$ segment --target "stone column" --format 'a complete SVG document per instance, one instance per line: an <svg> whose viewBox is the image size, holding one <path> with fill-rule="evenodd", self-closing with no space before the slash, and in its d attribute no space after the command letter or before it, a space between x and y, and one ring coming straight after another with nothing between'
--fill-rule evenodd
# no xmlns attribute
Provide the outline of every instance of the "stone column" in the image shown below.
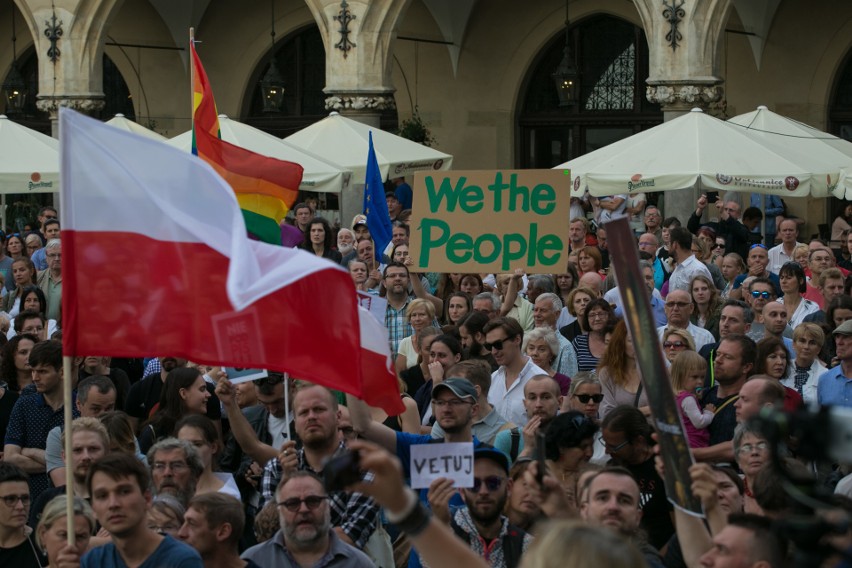
<svg viewBox="0 0 852 568"><path fill-rule="evenodd" d="M90 114L103 108L104 102L102 69L103 61L104 31L124 0L15 0L27 24L34 41L39 60L39 92L37 96L37 108L50 114L54 138L58 135L58 110L62 106Z"/></svg>
<svg viewBox="0 0 852 568"><path fill-rule="evenodd" d="M392 50L398 24L411 0L305 0L318 24L326 50L326 110L339 112L347 117L378 127L381 111L395 108L394 91L391 78Z"/></svg>
<svg viewBox="0 0 852 568"><path fill-rule="evenodd" d="M633 0L641 17L649 46L649 74L646 92L648 100L662 105L665 120L671 120L695 107L706 109L723 98L723 80L720 76L720 39L727 21L732 0ZM694 208L698 192L691 190L664 193L665 216L676 216L685 224Z"/></svg>

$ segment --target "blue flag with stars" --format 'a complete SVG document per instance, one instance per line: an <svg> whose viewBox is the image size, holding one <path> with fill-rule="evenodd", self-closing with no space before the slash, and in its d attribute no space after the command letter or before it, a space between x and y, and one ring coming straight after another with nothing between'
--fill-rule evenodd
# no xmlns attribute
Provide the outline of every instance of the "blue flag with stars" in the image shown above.
<svg viewBox="0 0 852 568"><path fill-rule="evenodd" d="M367 161L363 208L367 221L367 225L375 246L375 253L377 261L381 262L384 251L392 239L392 227L385 197L385 192L382 178L376 157L373 144L372 133L369 133L369 149Z"/></svg>

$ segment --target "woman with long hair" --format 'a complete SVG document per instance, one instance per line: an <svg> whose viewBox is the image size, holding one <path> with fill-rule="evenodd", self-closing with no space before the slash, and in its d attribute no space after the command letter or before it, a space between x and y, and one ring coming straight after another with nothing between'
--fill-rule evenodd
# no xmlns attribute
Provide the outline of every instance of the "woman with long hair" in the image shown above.
<svg viewBox="0 0 852 568"><path fill-rule="evenodd" d="M449 298L450 294L460 290L459 286L462 275L461 273L442 273L439 278L439 279L435 295L443 301Z"/></svg>
<svg viewBox="0 0 852 568"><path fill-rule="evenodd" d="M784 343L779 337L767 337L757 342L754 375L765 375L780 382L788 376L790 356ZM795 412L802 405L802 397L796 390L782 385L785 391L784 400L784 410L788 412Z"/></svg>
<svg viewBox="0 0 852 568"><path fill-rule="evenodd" d="M109 433L109 437L110 445L109 452L122 452L137 456L141 461L145 461L146 457L138 451L137 440L129 417L124 411L110 411L101 415L99 419L106 428Z"/></svg>
<svg viewBox="0 0 852 568"><path fill-rule="evenodd" d="M560 482L564 492L570 504L575 506L579 505L574 494L576 487L576 478L582 467L590 461L594 454L595 435L599 429L598 425L584 414L575 410L556 415L545 430L545 456L548 469Z"/></svg>
<svg viewBox="0 0 852 568"><path fill-rule="evenodd" d="M398 353L395 362L395 366L398 373L417 364L418 353L415 346L418 341L418 333L425 328L431 325L435 318L435 314L434 305L430 301L418 298L410 301L406 309L405 318L406 322L412 326L413 334L401 340L398 347Z"/></svg>
<svg viewBox="0 0 852 568"><path fill-rule="evenodd" d="M603 356L606 349L606 343L605 338L607 330L611 327L614 316L612 308L604 299L598 298L589 303L578 320L584 332L573 339L572 344L577 355L578 371L592 371L598 366L599 359Z"/></svg>
<svg viewBox="0 0 852 568"><path fill-rule="evenodd" d="M574 320L564 328L559 330L569 341L573 341L577 336L589 331L583 327L582 317L587 305L598 296L593 290L587 287L580 286L570 292L565 306Z"/></svg>
<svg viewBox="0 0 852 568"><path fill-rule="evenodd" d="M629 336L625 322L621 319L615 326L607 346L597 368L597 376L600 381L604 397L600 407L600 417L602 421L612 409L620 405L629 405L640 408L646 416L650 412L647 395L643 388L638 369L633 342Z"/></svg>
<svg viewBox="0 0 852 568"><path fill-rule="evenodd" d="M330 225L328 221L321 217L316 217L310 220L307 229L307 240L303 243L302 248L313 253L317 256L328 259L338 264L342 261L342 254L334 248L334 236Z"/></svg>
<svg viewBox="0 0 852 568"><path fill-rule="evenodd" d="M28 286L22 290L21 301L21 312L28 311L33 311L37 312L46 318L46 298L42 289L37 286ZM57 321L52 319L47 319L47 332L46 337L50 338L56 330L58 326ZM14 320L13 318L6 336L10 339L16 335L16 331L14 327Z"/></svg>
<svg viewBox="0 0 852 568"><path fill-rule="evenodd" d="M714 236L715 232L706 227L702 227L698 236L693 238L691 249L696 258L706 266L711 275L714 286L718 289L724 288L725 282L720 269L712 260L712 248L715 243L715 235L711 240L707 231L710 230Z"/></svg>
<svg viewBox="0 0 852 568"><path fill-rule="evenodd" d="M429 427L427 432L424 428L424 433L431 432L431 420L432 416L431 409L432 392L433 386L443 381L449 368L462 359L462 347L460 341L451 335L443 334L434 338L431 343L428 355L429 362L427 380L414 395L421 418L421 424L425 427Z"/></svg>
<svg viewBox="0 0 852 568"><path fill-rule="evenodd" d="M197 481L195 494L214 492L220 492L242 500L240 493L232 474L228 473L214 472L216 457L222 449L217 430L212 420L201 414L191 414L182 418L175 426L175 435L178 439L187 441L194 446L204 466L203 472Z"/></svg>
<svg viewBox="0 0 852 568"><path fill-rule="evenodd" d="M29 355L32 349L39 340L35 336L28 334L22 334L14 337L5 344L0 352L0 379L12 392L19 392L26 386L32 382L32 370L28 361Z"/></svg>
<svg viewBox="0 0 852 568"><path fill-rule="evenodd" d="M712 280L705 275L699 274L694 277L690 284L690 290L694 308L690 319L693 324L710 332L718 342L719 336L719 320L723 302L719 296L718 291Z"/></svg>
<svg viewBox="0 0 852 568"><path fill-rule="evenodd" d="M778 302L784 304L787 309L790 327L794 329L803 321L806 316L819 311L820 307L817 303L803 297L807 289L805 273L801 266L794 262L787 262L780 269L778 275L783 296L778 298Z"/></svg>
<svg viewBox="0 0 852 568"><path fill-rule="evenodd" d="M590 272L600 274L604 279L605 275L601 274L603 263L602 255L597 247L588 245L578 249L578 273L581 277L585 274Z"/></svg>
<svg viewBox="0 0 852 568"><path fill-rule="evenodd" d="M75 542L73 547L68 547L67 518L67 510L68 496L60 495L55 497L45 505L35 531L35 540L39 547L45 552L48 561L47 568L54 568L61 565L69 567L72 554L78 560L87 550L90 540L96 529L96 519L90 504L86 500L79 497L73 497L73 505ZM60 552L63 556L64 564L59 563Z"/></svg>
<svg viewBox="0 0 852 568"><path fill-rule="evenodd" d="M7 235L6 248L6 254L14 260L24 257L24 243L21 237L18 233Z"/></svg>
<svg viewBox="0 0 852 568"><path fill-rule="evenodd" d="M725 285L720 294L722 299L728 299L733 288L733 283L737 276L745 273L747 269L744 261L740 255L736 253L728 253L723 257L721 270Z"/></svg>
<svg viewBox="0 0 852 568"><path fill-rule="evenodd" d="M560 351L560 345L555 331L549 328L539 327L525 333L523 338L522 351L532 359L533 363L543 370L559 384L561 395L565 396L568 392L571 384L571 378L557 372L553 365Z"/></svg>
<svg viewBox="0 0 852 568"><path fill-rule="evenodd" d="M467 294L472 298L484 291L484 286L482 278L479 274L465 274L461 276L459 283L459 290Z"/></svg>
<svg viewBox="0 0 852 568"><path fill-rule="evenodd" d="M12 266L12 275L15 286L15 290L6 295L2 304L2 311L4 311L12 318L22 311L21 306L22 294L24 289L30 286L36 286L37 271L33 263L29 258L22 257L13 261Z"/></svg>
<svg viewBox="0 0 852 568"><path fill-rule="evenodd" d="M478 359L487 362L491 368L492 372L496 371L499 367L494 359L493 355L484 348L485 339L484 328L489 320L488 315L482 312L475 311L471 311L462 318L459 322L457 328L463 349L463 359Z"/></svg>
<svg viewBox="0 0 852 568"><path fill-rule="evenodd" d="M554 280L557 288L556 292L563 304L556 326L557 330L575 321L576 317L571 314L568 308L568 300L571 293L579 284L579 275L576 266L570 264L566 264L566 271L561 274L557 274L553 275Z"/></svg>
<svg viewBox="0 0 852 568"><path fill-rule="evenodd" d="M175 435L175 426L180 419L188 414L195 414L204 415L207 411L207 402L211 395L200 371L193 367L178 367L169 372L162 388L160 401L157 410L140 430L139 441L140 450L146 455L152 445L161 439Z"/></svg>
<svg viewBox="0 0 852 568"><path fill-rule="evenodd" d="M458 292L453 292L445 302L444 319L445 324L458 326L460 322L466 315L472 311L472 296L460 291Z"/></svg>

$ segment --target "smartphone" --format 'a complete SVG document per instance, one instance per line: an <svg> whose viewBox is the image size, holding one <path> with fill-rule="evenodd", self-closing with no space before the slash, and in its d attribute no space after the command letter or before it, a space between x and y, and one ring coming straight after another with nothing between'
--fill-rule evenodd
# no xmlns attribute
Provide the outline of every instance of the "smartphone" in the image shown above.
<svg viewBox="0 0 852 568"><path fill-rule="evenodd" d="M710 204L714 203L718 201L718 192L708 192L707 195L707 202Z"/></svg>
<svg viewBox="0 0 852 568"><path fill-rule="evenodd" d="M363 473L360 468L360 456L358 452L347 451L337 456L330 458L324 463L323 470L323 474L324 484L327 491L341 491L358 482L363 479Z"/></svg>
<svg viewBox="0 0 852 568"><path fill-rule="evenodd" d="M545 458L546 454L546 446L545 435L543 431L539 430L536 434L536 449L537 473L536 480L539 485L543 487L543 479L546 468Z"/></svg>

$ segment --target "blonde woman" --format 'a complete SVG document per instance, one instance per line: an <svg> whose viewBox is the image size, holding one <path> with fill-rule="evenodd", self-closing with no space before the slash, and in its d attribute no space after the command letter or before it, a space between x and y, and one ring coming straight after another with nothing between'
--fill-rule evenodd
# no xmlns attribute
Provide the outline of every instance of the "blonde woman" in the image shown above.
<svg viewBox="0 0 852 568"><path fill-rule="evenodd" d="M670 328L665 331L662 344L664 355L668 365L670 365L678 354L687 350L696 352L694 340L689 332L685 330L677 328Z"/></svg>
<svg viewBox="0 0 852 568"><path fill-rule="evenodd" d="M584 568L592 566L605 566L609 568L643 568L647 565L643 556L635 545L612 530L605 527L597 527L580 520L557 521L545 529L544 535L538 537L522 559L521 568Z"/></svg>
<svg viewBox="0 0 852 568"><path fill-rule="evenodd" d="M405 317L406 321L413 330L413 334L405 338L399 343L398 352L395 363L397 373L400 373L406 369L417 365L418 361L418 352L415 346L419 344L419 332L431 325L435 319L436 312L433 303L427 300L418 298L410 301L406 309Z"/></svg>
<svg viewBox="0 0 852 568"><path fill-rule="evenodd" d="M59 495L53 499L45 506L35 531L36 543L46 554L48 561L48 568L60 566L71 566L75 561L79 566L79 559L86 551L96 526L95 516L91 507L87 501L78 497L73 498L75 542L74 547L68 547L67 528L67 495Z"/></svg>

